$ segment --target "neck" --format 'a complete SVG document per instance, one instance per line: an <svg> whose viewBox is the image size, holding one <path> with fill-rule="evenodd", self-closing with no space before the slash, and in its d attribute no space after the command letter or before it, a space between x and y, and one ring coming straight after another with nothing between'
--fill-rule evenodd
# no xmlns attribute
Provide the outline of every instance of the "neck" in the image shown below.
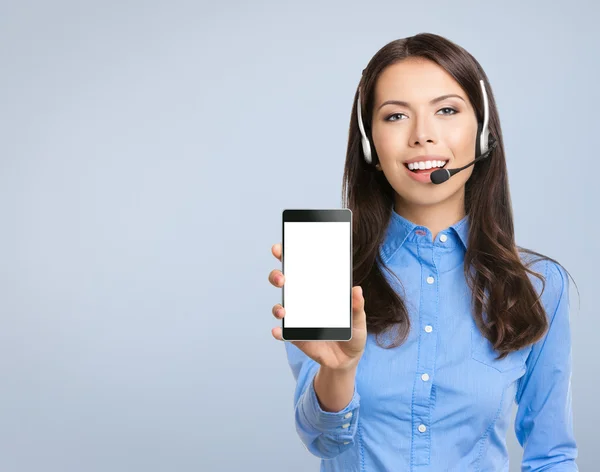
<svg viewBox="0 0 600 472"><path fill-rule="evenodd" d="M396 197L394 211L408 220L418 225L428 228L432 234L432 241L434 241L440 231L444 230L461 220L466 214L464 206L464 193L459 192L456 198L450 198L444 201L429 205L425 204L417 204L403 200L398 194Z"/></svg>

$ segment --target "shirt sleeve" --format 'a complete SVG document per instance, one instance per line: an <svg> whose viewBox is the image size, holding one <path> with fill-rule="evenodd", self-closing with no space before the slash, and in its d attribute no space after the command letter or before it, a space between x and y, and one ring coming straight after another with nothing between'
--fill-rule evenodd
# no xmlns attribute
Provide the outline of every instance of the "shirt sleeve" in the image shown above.
<svg viewBox="0 0 600 472"><path fill-rule="evenodd" d="M522 472L544 471L561 472L579 471L575 461L577 454L577 447L573 430L571 380L572 365L571 338L569 315L569 285L567 275L562 267L551 261L547 261L546 277L546 288L550 302L544 305L549 317L549 328L544 337L534 344L526 362L527 370L525 374L520 380L516 396L518 407L514 426L517 439L523 448Z"/></svg>
<svg viewBox="0 0 600 472"><path fill-rule="evenodd" d="M355 387L352 399L344 409L338 412L328 412L323 410L320 405L314 387L314 379L319 369L319 364L305 354L291 342L285 342L288 361L296 382L294 397L294 410L296 431L307 450L317 457L324 459L332 459L352 446L354 442L358 423L360 397Z"/></svg>

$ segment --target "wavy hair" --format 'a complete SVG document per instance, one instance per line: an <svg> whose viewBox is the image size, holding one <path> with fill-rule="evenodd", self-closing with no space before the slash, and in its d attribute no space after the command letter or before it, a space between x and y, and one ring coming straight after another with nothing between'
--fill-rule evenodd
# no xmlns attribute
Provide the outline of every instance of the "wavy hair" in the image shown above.
<svg viewBox="0 0 600 472"><path fill-rule="evenodd" d="M504 147L496 103L485 72L473 56L460 46L436 34L421 33L414 36L390 42L377 52L364 70L360 83L361 107L365 131L372 144L371 127L375 85L379 76L386 67L410 57L424 58L432 61L447 71L465 91L477 115L478 120L483 121L483 99L479 81L483 79L488 94L490 135L498 142L489 157L477 163L465 187L465 211L469 215L470 227L464 265L465 277L471 289L474 317L479 330L493 344L499 359L542 338L549 326L545 310L527 274L531 274L541 280L545 290L545 277L530 268L535 262L546 259L560 265L555 259L516 245ZM382 259L379 250L384 240L393 209L394 191L382 172L375 170L378 159L375 149L372 145L372 164L364 161L357 119L357 102L359 91L357 87L353 103L342 188L343 206L353 212L353 285L362 285L367 316L367 331L376 335L378 344L386 348L397 347L405 341L410 329L410 321L405 303L383 276L382 267L393 275ZM398 334L389 346L381 345L379 337L395 328ZM538 256L527 264L521 258L521 253Z"/></svg>

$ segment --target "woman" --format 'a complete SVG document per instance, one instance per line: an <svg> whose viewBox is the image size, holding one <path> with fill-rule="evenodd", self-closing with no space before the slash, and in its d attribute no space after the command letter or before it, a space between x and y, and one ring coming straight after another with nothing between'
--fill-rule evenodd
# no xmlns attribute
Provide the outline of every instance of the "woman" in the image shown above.
<svg viewBox="0 0 600 472"><path fill-rule="evenodd" d="M505 440L513 401L519 404L514 429L523 450L523 470L576 471L577 448L573 433L571 401L571 354L567 271L554 259L516 245L503 142L497 108L486 75L477 61L466 50L435 34L420 34L386 44L372 59L365 70L354 99L344 175L344 207L353 210L353 339L345 342L293 341L285 344L289 363L297 383L294 399L296 429L307 450L321 458L321 471L509 471ZM487 156L436 185L429 174L439 167L454 169L465 166L488 150ZM269 274L270 283L282 288L284 275L276 269ZM279 320L286 314L279 303L272 311ZM273 246L273 255L281 260L281 244ZM274 338L282 340L280 326L272 330Z"/></svg>

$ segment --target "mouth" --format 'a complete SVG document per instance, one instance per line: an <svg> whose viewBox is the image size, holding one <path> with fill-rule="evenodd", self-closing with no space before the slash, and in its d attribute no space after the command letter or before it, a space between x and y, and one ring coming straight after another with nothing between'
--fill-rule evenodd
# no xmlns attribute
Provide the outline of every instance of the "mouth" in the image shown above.
<svg viewBox="0 0 600 472"><path fill-rule="evenodd" d="M404 163L404 166L411 172L417 174L429 174L433 172L438 169L441 169L446 167L449 161L440 161L444 163L443 164L442 166L437 165L433 165L428 169L426 168L422 169L417 166L413 166L413 169L410 168L408 163ZM438 163L439 165L439 160Z"/></svg>

